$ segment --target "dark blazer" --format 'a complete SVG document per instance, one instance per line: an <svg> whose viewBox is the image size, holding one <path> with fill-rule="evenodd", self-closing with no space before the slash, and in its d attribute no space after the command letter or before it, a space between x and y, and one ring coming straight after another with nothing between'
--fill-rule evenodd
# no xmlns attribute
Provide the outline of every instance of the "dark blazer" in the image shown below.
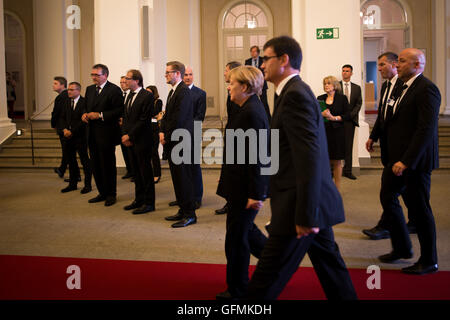
<svg viewBox="0 0 450 320"><path fill-rule="evenodd" d="M411 169L426 172L430 172L439 166L438 139L438 120L441 97L439 90L431 81L422 75L419 75L410 86L397 107L391 120L385 123L386 141L386 151L382 156L383 165L391 167L394 163L400 161ZM397 97L401 95L401 91L397 93Z"/></svg>
<svg viewBox="0 0 450 320"><path fill-rule="evenodd" d="M51 117L51 127L56 129L59 125L60 118L63 111L69 99L67 90L64 90L55 98L53 112L52 110Z"/></svg>
<svg viewBox="0 0 450 320"><path fill-rule="evenodd" d="M327 105L330 111L333 116L341 116L343 121L333 121L327 122L334 128L339 128L344 126L344 121L350 121L349 105L347 97L336 91L334 98L333 105ZM327 94L324 94L317 97L317 101L318 100L326 101L327 97Z"/></svg>
<svg viewBox="0 0 450 320"><path fill-rule="evenodd" d="M354 125L359 127L359 114L362 104L362 100L361 87L355 83L351 82L351 90L349 106L349 117L351 121L352 121ZM343 81L339 81L342 88L342 95L344 92L344 86Z"/></svg>
<svg viewBox="0 0 450 320"><path fill-rule="evenodd" d="M166 110L164 116L161 121L160 132L164 133L166 143L164 146L165 151L170 151L173 146L179 142L172 142L171 137L174 130L181 128L188 130L193 138L193 105L191 91L187 85L182 81L180 82L170 99L166 104Z"/></svg>
<svg viewBox="0 0 450 320"><path fill-rule="evenodd" d="M75 110L72 109L71 104L71 100L69 97L62 110L60 120L58 124L57 130L60 135L64 135L63 130L66 129L72 131L72 137L69 139L75 139L86 140L86 133L87 125L81 119L82 115L86 112L86 99L81 96L80 97L75 107Z"/></svg>
<svg viewBox="0 0 450 320"><path fill-rule="evenodd" d="M262 63L263 65L263 60L261 56L259 56L258 59L258 68L263 74L264 76L264 72L261 68ZM250 59L245 60L245 65L249 65L252 66L252 62L253 58L248 58ZM264 79L264 82L262 90L267 90L268 88L267 82Z"/></svg>
<svg viewBox="0 0 450 320"><path fill-rule="evenodd" d="M153 94L142 88L134 99L134 101L129 109L125 106L124 107L122 131L122 135L128 134L132 143L138 148L151 148L152 144L152 139L151 114L153 113L154 101Z"/></svg>
<svg viewBox="0 0 450 320"><path fill-rule="evenodd" d="M94 140L97 145L118 145L121 141L121 132L119 124L119 119L123 113L123 107L124 103L122 90L114 84L108 81L97 98L96 93L96 85L87 86L85 95L87 106L87 112L103 112L103 119L94 120L89 121L88 129L88 133Z"/></svg>
<svg viewBox="0 0 450 320"><path fill-rule="evenodd" d="M151 116L154 117L155 117L162 111L163 103L161 99L156 99L158 100L154 101L154 105L152 109L152 113Z"/></svg>
<svg viewBox="0 0 450 320"><path fill-rule="evenodd" d="M271 129L279 129L279 171L271 177L270 186L272 217L268 232L272 235L296 235L295 225L324 228L340 223L345 220L342 199L331 178L327 142L323 119L319 105L309 86L302 81L299 76L295 76L286 84L276 102L271 125Z"/></svg>
<svg viewBox="0 0 450 320"><path fill-rule="evenodd" d="M237 140L235 137L234 142L234 164L229 164L225 163L222 167L221 177L218 187L218 194L230 201L234 201L245 200L249 198L257 200L265 200L267 196L268 182L268 176L261 175L261 168L264 167L259 160L259 155L258 157L256 164L250 164L249 161L250 148L248 140L245 144L245 164L237 164L237 153L238 151ZM241 112L237 113L227 128L235 130L240 129L246 131L249 129L255 129L258 134L260 129L265 129L270 134L269 124L261 101L256 95L252 95L244 104L241 108ZM255 143L258 149L257 156L259 153L259 136L257 136L258 141Z"/></svg>
<svg viewBox="0 0 450 320"><path fill-rule="evenodd" d="M206 110L206 92L203 90L199 88L194 85L191 90L191 92L193 103L193 109L194 114L193 117L194 121L204 121Z"/></svg>

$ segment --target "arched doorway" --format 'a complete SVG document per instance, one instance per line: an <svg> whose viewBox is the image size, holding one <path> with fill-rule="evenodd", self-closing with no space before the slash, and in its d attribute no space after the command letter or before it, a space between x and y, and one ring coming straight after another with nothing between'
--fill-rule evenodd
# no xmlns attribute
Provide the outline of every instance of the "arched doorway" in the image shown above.
<svg viewBox="0 0 450 320"><path fill-rule="evenodd" d="M382 52L391 51L397 54L405 48L412 46L411 14L407 4L400 0L363 0L361 3L361 10L360 14L364 41L364 60L363 67L365 87L365 97L366 113L376 113L382 80L377 70L377 58Z"/></svg>
<svg viewBox="0 0 450 320"><path fill-rule="evenodd" d="M220 13L218 25L219 33L219 70L223 70L224 66L231 61L238 61L244 64L245 60L250 57L249 51L252 46L256 45L260 47L261 51L265 42L273 36L273 17L268 7L260 1L238 1L231 1ZM226 85L222 85L220 91L221 101L226 101L227 92ZM269 86L268 96L268 100L272 102L273 90ZM220 117L223 119L227 112L223 106L220 111ZM223 74L219 73L220 83L223 83Z"/></svg>
<svg viewBox="0 0 450 320"><path fill-rule="evenodd" d="M13 119L23 119L27 117L27 101L26 92L27 81L25 53L25 45L26 41L24 25L18 16L8 11L4 11L5 47L6 70L7 82L8 116Z"/></svg>

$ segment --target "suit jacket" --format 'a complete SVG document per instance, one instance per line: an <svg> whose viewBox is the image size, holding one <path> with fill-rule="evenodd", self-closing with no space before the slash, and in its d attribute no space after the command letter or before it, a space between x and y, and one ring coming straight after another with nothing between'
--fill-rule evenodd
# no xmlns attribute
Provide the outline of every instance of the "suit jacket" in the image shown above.
<svg viewBox="0 0 450 320"><path fill-rule="evenodd" d="M88 130L89 139L99 146L119 145L121 141L121 132L119 124L119 119L123 113L123 105L124 103L122 90L114 84L108 81L98 96L96 93L96 85L87 86L85 95L87 107L87 112L103 112L103 119L91 120L89 121Z"/></svg>
<svg viewBox="0 0 450 320"><path fill-rule="evenodd" d="M347 98L343 95L336 91L334 98L333 105L327 105L330 111L333 116L341 116L343 121L333 121L327 122L334 128L344 127L344 121L351 121L349 110L349 104ZM327 97L327 93L317 97L318 100L326 101Z"/></svg>
<svg viewBox="0 0 450 320"><path fill-rule="evenodd" d="M199 88L194 85L191 90L191 92L193 103L193 113L194 111L193 117L194 121L204 121L206 110L206 92L203 90Z"/></svg>
<svg viewBox="0 0 450 320"><path fill-rule="evenodd" d="M391 166L396 162L400 161L410 169L430 172L439 166L438 137L438 119L441 97L439 90L434 83L422 75L419 75L410 86L397 106L394 114L390 121L386 122L384 127L386 136L386 152L382 155L382 159L384 166ZM400 96L402 90L396 95Z"/></svg>
<svg viewBox="0 0 450 320"><path fill-rule="evenodd" d="M359 127L359 114L362 104L362 100L361 87L358 85L351 82L351 90L349 106L349 110L350 120L352 121L355 126ZM340 82L342 89L342 93L344 93L344 86L343 81L340 81Z"/></svg>
<svg viewBox="0 0 450 320"><path fill-rule="evenodd" d="M58 124L57 130L60 135L64 135L63 130L66 129L71 131L72 137L68 140L86 140L86 136L87 124L82 121L81 118L84 113L86 113L86 99L81 96L80 97L75 107L75 111L71 106L71 100L69 97L62 110L60 120Z"/></svg>
<svg viewBox="0 0 450 320"><path fill-rule="evenodd" d="M166 143L164 147L165 152L170 151L174 145L179 142L172 142L171 138L174 130L181 128L188 130L193 138L193 129L194 125L193 120L193 105L191 91L187 85L182 81L181 81L166 104L166 110L164 116L161 121L160 132L164 133Z"/></svg>
<svg viewBox="0 0 450 320"><path fill-rule="evenodd" d="M229 164L225 163L222 167L221 177L218 188L218 194L230 201L245 201L249 198L257 200L263 200L267 197L268 181L268 176L261 175L261 169L263 166L260 161L259 156L256 164L251 164L249 160L249 155L251 151L249 141L245 141L245 164L237 164L238 148L237 143L238 139L234 138L234 160L233 164ZM244 104L241 108L241 112L237 113L227 128L232 130L242 129L246 131L253 128L258 133L260 129L265 129L268 135L270 134L269 124L261 101L256 95L252 95ZM259 136L257 135L256 146L258 150L255 155L259 155ZM230 145L227 142L226 146Z"/></svg>
<svg viewBox="0 0 450 320"><path fill-rule="evenodd" d="M153 94L142 88L137 95L129 109L125 104L123 115L122 135L128 134L131 142L138 148L151 148L152 144L152 138L151 116L153 112L154 102Z"/></svg>
<svg viewBox="0 0 450 320"><path fill-rule="evenodd" d="M67 90L64 90L55 98L53 112L52 110L51 117L51 127L54 128L58 128L61 115L69 99Z"/></svg>
<svg viewBox="0 0 450 320"><path fill-rule="evenodd" d="M263 74L264 76L264 72L261 68L262 63L263 65L263 60L261 56L259 56L258 59L258 66L257 66ZM252 66L252 62L253 58L248 58L250 59L245 60L245 65L249 65ZM262 90L267 90L268 88L267 82L264 79L264 82Z"/></svg>
<svg viewBox="0 0 450 320"><path fill-rule="evenodd" d="M271 177L270 186L272 217L269 229L269 234L290 235L296 235L295 225L324 228L340 223L345 220L342 199L331 178L327 142L323 119L319 105L309 86L302 81L299 76L295 76L287 82L276 102L271 124L271 129L279 129L279 171Z"/></svg>

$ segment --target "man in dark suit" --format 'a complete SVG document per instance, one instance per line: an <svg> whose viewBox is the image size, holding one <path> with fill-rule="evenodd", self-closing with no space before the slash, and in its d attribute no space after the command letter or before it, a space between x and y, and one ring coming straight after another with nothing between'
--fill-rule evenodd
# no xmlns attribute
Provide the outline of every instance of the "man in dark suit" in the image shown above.
<svg viewBox="0 0 450 320"><path fill-rule="evenodd" d="M385 81L382 86L380 94L380 101L378 109L378 115L370 136L370 137L366 143L366 148L369 152L373 152L373 143L380 140L380 146L383 160L386 158L386 145L384 128L387 103L392 100L394 95L403 85L403 81L399 79L397 73L398 55L392 52L386 52L378 57L378 70ZM388 229L388 221L385 214L383 213L378 223L374 228L368 229L361 231L373 240L385 239L390 237ZM409 233L415 233L415 228L410 216L409 218L408 227ZM387 163L383 163L383 165L387 165Z"/></svg>
<svg viewBox="0 0 450 320"><path fill-rule="evenodd" d="M160 143L163 145L165 153L168 157L169 166L172 178L176 199L180 208L177 214L164 218L168 221L179 221L172 224L173 228L185 227L197 222L195 211L194 188L192 180L193 152L194 123L193 118L193 106L191 92L188 87L182 80L184 76L185 66L181 63L177 61L171 61L166 64L166 82L172 86L167 99L166 107L166 111L161 121L160 136ZM184 149L181 155L172 153L173 148L179 143L172 141L172 136L177 129L183 129L190 134L189 142L182 141L188 144L189 150ZM184 159L174 159L174 156L186 156L185 152L191 153L186 162Z"/></svg>
<svg viewBox="0 0 450 320"><path fill-rule="evenodd" d="M343 79L340 83L344 94L347 98L349 103L350 116L351 120L344 122L345 132L345 162L343 170L343 176L353 180L357 179L352 173L352 168L353 146L355 127L359 127L359 113L361 108L362 102L362 97L361 90L360 86L350 81L353 74L353 66L347 64L342 67L342 79Z"/></svg>
<svg viewBox="0 0 450 320"><path fill-rule="evenodd" d="M121 89L117 86L107 80L109 73L108 67L102 64L93 65L91 76L94 84L86 88L87 112L82 116L82 120L88 124L88 142L93 172L94 177L99 194L94 198L90 199L88 203L94 203L104 201L105 206L110 206L116 203L117 170L116 166L115 147L120 143L121 133L119 123L119 119L123 112L123 98Z"/></svg>
<svg viewBox="0 0 450 320"><path fill-rule="evenodd" d="M80 173L76 157L76 153L78 152L83 169L85 178L84 183L84 187L81 191L81 194L89 193L92 189L91 184L92 173L90 161L87 149L87 139L86 124L81 119L82 115L86 112L86 100L80 95L81 91L81 85L77 82L70 82L68 89L68 100L61 113L62 114L61 119L58 125L58 132L65 138L65 148L66 158L69 164L69 185L60 191L64 193L78 189L77 188L77 184Z"/></svg>
<svg viewBox="0 0 450 320"><path fill-rule="evenodd" d="M134 179L134 175L132 167L130 162L130 158L128 154L128 148L121 144L121 149L123 157L126 167L126 173L122 178L122 179L126 179L131 178L132 180ZM120 86L124 100L125 102L125 99L129 92L128 84L127 83L126 76L122 76L120 80ZM123 123L123 118L120 118L120 124L122 127Z"/></svg>
<svg viewBox="0 0 450 320"><path fill-rule="evenodd" d="M261 68L262 62L263 64L263 59L260 55L260 51L259 47L255 45L250 48L250 52L251 58L245 60L245 65L250 65L260 69L262 73L263 71ZM264 81L264 83L262 91L260 98L263 103L269 122L270 123L271 118L270 109L268 103L267 96L267 92L268 86L266 81Z"/></svg>
<svg viewBox="0 0 450 320"><path fill-rule="evenodd" d="M380 196L382 207L387 218L393 248L391 252L379 257L380 261L387 263L391 263L399 259L408 259L413 257L412 246L402 209L397 197L402 194L409 211L410 216L414 218L421 250L419 259L414 265L402 269L403 273L414 274L424 274L438 271L436 241L436 228L430 202L431 171L439 166L438 143L438 119L441 97L438 88L429 80L422 75L425 65L425 56L420 50L413 48L402 50L399 56L398 75L404 84L387 105L384 127L385 141L385 151L382 155L382 160L385 165L382 175L382 182Z"/></svg>
<svg viewBox="0 0 450 320"><path fill-rule="evenodd" d="M132 214L142 214L155 211L155 189L153 175L153 169L151 164L152 148L152 139L151 116L154 103L153 94L143 88L143 78L141 72L137 70L130 70L127 74L126 79L129 91L125 101L122 130L122 144L128 148L127 153L130 157L132 169L135 174L135 200L123 209L128 210L134 210Z"/></svg>
<svg viewBox="0 0 450 320"><path fill-rule="evenodd" d="M264 46L264 62L262 67L267 81L271 81L276 86L275 107L271 125L272 130L279 130L279 150L278 154L279 158L279 170L270 180L270 191L272 218L268 228L269 236L248 288L247 299L276 299L297 269L305 254L308 253L317 275L328 299L356 299L356 294L346 267L334 238L332 226L345 221L342 199L331 178L327 144L323 120L318 102L311 90L300 78L298 74L301 66L302 54L299 44L292 38L284 36L270 39Z"/></svg>

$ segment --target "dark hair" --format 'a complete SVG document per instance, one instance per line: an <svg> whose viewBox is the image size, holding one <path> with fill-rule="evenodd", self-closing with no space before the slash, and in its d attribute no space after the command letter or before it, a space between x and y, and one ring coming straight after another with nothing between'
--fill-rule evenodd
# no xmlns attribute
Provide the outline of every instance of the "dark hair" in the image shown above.
<svg viewBox="0 0 450 320"><path fill-rule="evenodd" d="M380 59L384 57L386 57L387 60L391 62L397 62L398 60L398 55L392 52L386 52L382 54L377 58Z"/></svg>
<svg viewBox="0 0 450 320"><path fill-rule="evenodd" d="M159 98L159 95L157 87L154 85L150 85L146 87L146 89L150 89L152 92L155 100Z"/></svg>
<svg viewBox="0 0 450 320"><path fill-rule="evenodd" d="M231 70L242 65L240 62L234 61L230 61L232 62L228 62L226 65L227 68L228 66L230 70Z"/></svg>
<svg viewBox="0 0 450 320"><path fill-rule="evenodd" d="M346 65L342 66L342 70L344 68L350 68L352 72L353 70L353 69L352 65L348 64L344 64Z"/></svg>
<svg viewBox="0 0 450 320"><path fill-rule="evenodd" d="M290 65L293 69L300 70L301 65L302 61L302 51L297 41L291 37L287 36L282 36L273 38L266 42L263 49L265 50L270 47L271 47L277 56L280 57L285 54L287 54L289 58Z"/></svg>
<svg viewBox="0 0 450 320"><path fill-rule="evenodd" d="M171 62L167 62L166 66L173 66L171 67L176 71L180 72L181 76L181 78L183 78L185 73L185 68L184 64L178 61L169 61Z"/></svg>
<svg viewBox="0 0 450 320"><path fill-rule="evenodd" d="M138 81L138 85L141 87L143 87L143 77L140 71L135 69L131 69L131 70L127 71L132 74L132 79Z"/></svg>
<svg viewBox="0 0 450 320"><path fill-rule="evenodd" d="M255 45L250 48L250 52L254 49L252 48L256 48L259 55L260 51L260 50L259 46Z"/></svg>
<svg viewBox="0 0 450 320"><path fill-rule="evenodd" d="M102 69L102 73L108 77L109 75L109 70L107 66L102 64L97 64L92 67L94 69Z"/></svg>
<svg viewBox="0 0 450 320"><path fill-rule="evenodd" d="M54 80L59 82L62 86L63 84L66 89L67 87L67 81L65 77L60 76L56 76L55 78L54 76Z"/></svg>
<svg viewBox="0 0 450 320"><path fill-rule="evenodd" d="M74 85L78 88L77 89L81 91L81 84L77 82L73 81L75 82L71 82L70 81L69 86Z"/></svg>

